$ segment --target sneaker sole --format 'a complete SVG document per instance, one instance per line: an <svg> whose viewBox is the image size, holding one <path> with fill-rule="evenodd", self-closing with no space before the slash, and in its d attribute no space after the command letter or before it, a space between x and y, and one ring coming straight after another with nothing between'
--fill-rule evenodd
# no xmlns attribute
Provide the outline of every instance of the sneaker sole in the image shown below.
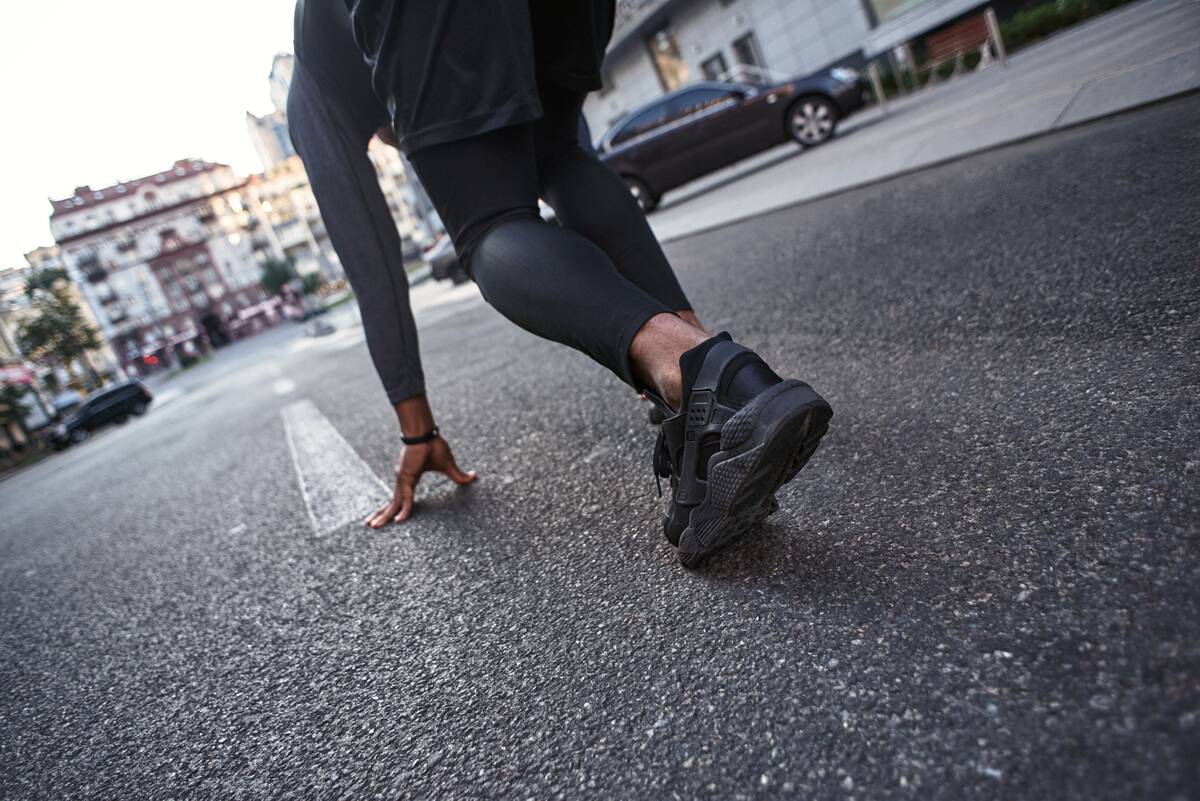
<svg viewBox="0 0 1200 801"><path fill-rule="evenodd" d="M779 488L793 479L815 453L832 417L831 407L808 385L798 381L785 381L760 395L727 422L721 432L721 450L710 458L706 499L692 510L688 526L680 537L679 558L684 567L694 568L756 527L778 507L771 502Z"/></svg>

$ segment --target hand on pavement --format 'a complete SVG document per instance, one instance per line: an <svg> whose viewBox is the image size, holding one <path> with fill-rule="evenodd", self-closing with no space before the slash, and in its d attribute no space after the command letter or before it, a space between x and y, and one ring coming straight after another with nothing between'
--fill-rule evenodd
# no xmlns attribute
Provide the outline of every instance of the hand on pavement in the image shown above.
<svg viewBox="0 0 1200 801"><path fill-rule="evenodd" d="M375 511L364 520L364 524L374 528L379 528L391 521L399 523L407 519L411 514L415 489L422 475L430 471L441 472L457 484L464 485L472 483L477 477L475 471L463 471L457 466L450 447L444 438L439 436L427 443L404 446L395 474L395 482L392 500Z"/></svg>

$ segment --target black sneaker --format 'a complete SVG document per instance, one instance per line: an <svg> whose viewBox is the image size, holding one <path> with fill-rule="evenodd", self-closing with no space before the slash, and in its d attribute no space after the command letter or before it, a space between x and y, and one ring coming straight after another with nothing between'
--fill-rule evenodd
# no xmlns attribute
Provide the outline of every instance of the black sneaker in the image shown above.
<svg viewBox="0 0 1200 801"><path fill-rule="evenodd" d="M672 412L662 424L654 458L656 475L670 479L671 494L664 509L664 532L668 540L679 548L679 559L686 567L697 567L704 559L742 536L779 508L774 496L779 487L794 478L816 450L832 416L831 406L804 382L780 380L755 353L731 341L728 334L721 334L696 348L703 360L692 377L685 368L684 385L685 403L679 413ZM738 380L748 366L753 380Z"/></svg>

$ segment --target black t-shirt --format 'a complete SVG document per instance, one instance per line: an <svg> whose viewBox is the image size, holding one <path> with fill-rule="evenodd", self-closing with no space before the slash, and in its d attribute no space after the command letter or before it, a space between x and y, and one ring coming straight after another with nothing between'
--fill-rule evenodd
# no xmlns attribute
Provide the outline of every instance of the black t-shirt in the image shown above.
<svg viewBox="0 0 1200 801"><path fill-rule="evenodd" d="M344 106L372 108L363 118L373 119L381 106L405 152L536 119L542 114L537 88L540 81L583 93L600 87L600 65L613 28L614 0L299 0L296 13L296 53L302 64L339 95ZM373 89L374 101L366 100Z"/></svg>

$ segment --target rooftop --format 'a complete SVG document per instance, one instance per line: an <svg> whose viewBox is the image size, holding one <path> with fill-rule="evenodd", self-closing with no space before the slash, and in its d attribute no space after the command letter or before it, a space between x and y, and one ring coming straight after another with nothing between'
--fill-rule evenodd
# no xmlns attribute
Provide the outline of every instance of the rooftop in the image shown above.
<svg viewBox="0 0 1200 801"><path fill-rule="evenodd" d="M51 218L65 214L95 207L114 200L129 196L144 186L160 186L227 166L219 163L213 163L198 159L182 159L176 161L171 169L144 177L118 183L104 188L94 189L86 185L76 188L73 196L61 200L49 199L53 208Z"/></svg>

